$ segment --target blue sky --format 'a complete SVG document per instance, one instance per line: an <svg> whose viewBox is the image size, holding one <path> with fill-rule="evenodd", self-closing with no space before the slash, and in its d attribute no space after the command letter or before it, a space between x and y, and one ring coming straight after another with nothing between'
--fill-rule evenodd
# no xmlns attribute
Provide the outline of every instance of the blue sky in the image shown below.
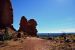
<svg viewBox="0 0 75 50"><path fill-rule="evenodd" d="M37 21L38 25L37 26L38 32L45 32L43 33L48 32L75 32L75 0L11 0L13 8L14 18L14 24L13 24L16 29L18 30L19 26L19 23L22 16L26 16L26 17L28 20L33 18L34 19Z"/></svg>

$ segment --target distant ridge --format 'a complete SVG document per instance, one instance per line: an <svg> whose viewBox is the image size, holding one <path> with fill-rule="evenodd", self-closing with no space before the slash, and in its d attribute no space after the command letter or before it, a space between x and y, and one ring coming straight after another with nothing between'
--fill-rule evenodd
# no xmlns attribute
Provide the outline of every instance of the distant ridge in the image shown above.
<svg viewBox="0 0 75 50"><path fill-rule="evenodd" d="M75 33L38 33L37 36L42 37L52 37L61 36L63 34L75 34Z"/></svg>

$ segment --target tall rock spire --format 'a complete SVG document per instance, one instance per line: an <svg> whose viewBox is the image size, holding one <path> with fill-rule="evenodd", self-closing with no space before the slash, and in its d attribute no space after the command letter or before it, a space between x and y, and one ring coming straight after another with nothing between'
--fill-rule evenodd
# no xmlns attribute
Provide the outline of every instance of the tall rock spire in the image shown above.
<svg viewBox="0 0 75 50"><path fill-rule="evenodd" d="M24 16L23 15L20 21L20 25L19 23L20 26L18 31L22 31L27 32L28 27L28 23L26 17Z"/></svg>
<svg viewBox="0 0 75 50"><path fill-rule="evenodd" d="M10 0L0 0L0 27L10 27L13 23L13 11L12 6Z"/></svg>

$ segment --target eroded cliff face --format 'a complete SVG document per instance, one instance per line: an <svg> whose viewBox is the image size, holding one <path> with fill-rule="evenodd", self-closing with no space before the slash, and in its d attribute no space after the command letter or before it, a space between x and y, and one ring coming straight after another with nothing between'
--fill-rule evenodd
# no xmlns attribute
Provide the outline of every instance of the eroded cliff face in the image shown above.
<svg viewBox="0 0 75 50"><path fill-rule="evenodd" d="M12 5L10 1L11 0L0 0L0 30L4 30L6 29L4 28L8 28L8 32L12 34L13 33L16 31L13 26L13 10ZM3 31L3 32L4 32L5 31Z"/></svg>
<svg viewBox="0 0 75 50"><path fill-rule="evenodd" d="M10 0L0 0L0 28L3 27L10 27L13 23L13 11L12 6Z"/></svg>

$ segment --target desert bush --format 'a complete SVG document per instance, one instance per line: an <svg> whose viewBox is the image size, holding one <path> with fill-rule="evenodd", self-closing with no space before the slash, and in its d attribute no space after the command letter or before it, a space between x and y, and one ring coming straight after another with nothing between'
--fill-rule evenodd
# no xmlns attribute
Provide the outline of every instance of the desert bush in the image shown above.
<svg viewBox="0 0 75 50"><path fill-rule="evenodd" d="M9 28L5 28L5 31L3 36L3 40L9 40L13 37L10 35L9 36L8 29Z"/></svg>
<svg viewBox="0 0 75 50"><path fill-rule="evenodd" d="M5 33L4 36L4 40L10 40L11 38L11 36L7 33Z"/></svg>

